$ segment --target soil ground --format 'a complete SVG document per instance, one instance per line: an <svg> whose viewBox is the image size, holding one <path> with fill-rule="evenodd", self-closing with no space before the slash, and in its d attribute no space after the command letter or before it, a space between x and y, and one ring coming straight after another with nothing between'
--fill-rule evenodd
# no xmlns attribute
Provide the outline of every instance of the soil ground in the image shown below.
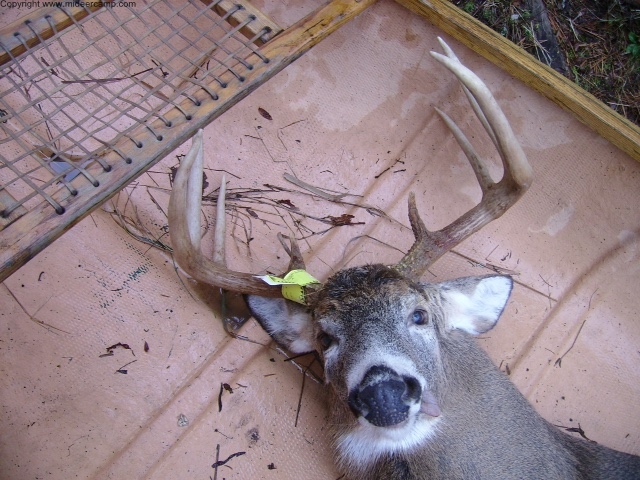
<svg viewBox="0 0 640 480"><path fill-rule="evenodd" d="M454 4L515 43L543 62L551 66L602 101L610 107L636 124L640 126L640 0L452 0Z"/></svg>

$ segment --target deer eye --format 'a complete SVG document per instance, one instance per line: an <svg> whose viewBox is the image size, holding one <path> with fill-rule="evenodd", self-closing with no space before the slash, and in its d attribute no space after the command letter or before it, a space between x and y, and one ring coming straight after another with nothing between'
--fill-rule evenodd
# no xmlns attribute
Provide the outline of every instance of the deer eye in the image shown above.
<svg viewBox="0 0 640 480"><path fill-rule="evenodd" d="M415 325L427 325L429 322L429 316L427 312L423 310L415 310L412 315L412 320Z"/></svg>
<svg viewBox="0 0 640 480"><path fill-rule="evenodd" d="M335 339L330 335L325 332L321 332L318 336L317 338L323 350L326 350L334 343Z"/></svg>

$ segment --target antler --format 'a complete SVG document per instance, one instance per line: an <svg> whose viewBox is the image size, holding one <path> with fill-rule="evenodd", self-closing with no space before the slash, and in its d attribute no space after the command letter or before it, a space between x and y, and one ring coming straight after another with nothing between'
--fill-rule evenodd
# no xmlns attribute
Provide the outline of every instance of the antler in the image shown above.
<svg viewBox="0 0 640 480"><path fill-rule="evenodd" d="M498 183L492 180L486 167L460 129L445 113L436 109L451 131L465 153L474 171L482 192L482 201L449 225L438 231L429 231L419 217L413 192L409 197L409 218L416 239L410 250L394 268L409 278L418 279L438 258L488 223L499 217L517 201L527 190L532 180L532 170L507 120L487 86L470 70L463 65L444 41L438 38L446 55L432 52L433 57L455 74L461 83L474 111L497 149L505 170L502 178ZM171 240L176 261L187 273L197 280L235 292L273 297L282 296L280 288L265 283L251 274L229 270L224 263L224 234L225 230L224 211L225 184L223 179L218 202L218 214L216 224L213 261L203 255L200 243L200 218L203 160L202 129L194 137L192 147L182 163L175 177L168 212ZM278 236L280 241L292 258L290 268L304 268L295 240L291 238L291 248L287 248L284 236Z"/></svg>
<svg viewBox="0 0 640 480"><path fill-rule="evenodd" d="M409 218L416 240L412 247L395 268L409 278L417 279L442 255L493 220L498 218L518 200L530 186L533 175L532 170L505 116L487 86L470 70L463 65L450 48L442 39L438 38L446 56L432 51L432 56L452 72L459 79L475 113L481 122L498 151L504 167L503 178L497 183L492 180L485 165L458 126L443 112L435 108L449 128L465 153L474 171L481 188L482 196L480 203L453 222L439 231L431 231L427 230L418 213L413 192L409 197Z"/></svg>
<svg viewBox="0 0 640 480"><path fill-rule="evenodd" d="M201 228L200 217L201 211L203 164L202 129L193 138L191 149L182 161L174 180L168 211L168 219L170 227L170 236L175 259L179 266L196 280L238 293L275 297L282 296L280 288L265 283L251 274L229 270L225 265L224 256L225 210L225 181L223 177L218 200L217 215L214 237L214 256L213 260L206 257L201 251ZM292 239L291 251L298 252L297 247Z"/></svg>

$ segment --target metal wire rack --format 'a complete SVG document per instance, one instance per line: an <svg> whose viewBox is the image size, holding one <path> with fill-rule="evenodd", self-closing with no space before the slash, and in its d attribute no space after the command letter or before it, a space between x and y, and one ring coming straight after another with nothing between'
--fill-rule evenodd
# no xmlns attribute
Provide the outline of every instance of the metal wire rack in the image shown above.
<svg viewBox="0 0 640 480"><path fill-rule="evenodd" d="M131 163L132 159L116 146L126 138L139 148L144 148L132 132L141 125L159 140L161 135L152 125L157 118L168 128L172 122L164 116L172 107L181 110L180 102L186 100L197 106L199 102L194 95L198 89L205 90L214 101L220 99L217 90L228 87L223 75L229 73L241 80L255 63L268 61L252 44L269 36L274 29L261 25L248 41L238 37L237 32L257 21L238 3L221 15L205 5L188 4L177 9L157 0L132 14L129 8L109 8L78 21L72 13L62 10L77 28L59 32L52 15L44 18L56 35L55 41L43 42L35 48L28 48L26 39L20 31L14 36L25 48L25 52L4 66L0 83L0 106L3 126L0 144L7 154L0 154L4 199L0 215L5 221L11 214L43 199L60 215L66 208L53 196L61 185L73 196L78 190L69 182L79 174L95 187L100 182L91 172L93 166L107 173L112 168L104 153L114 150L123 161ZM40 36L29 21L23 25L36 37ZM233 28L226 22L235 15L238 25ZM12 58L11 51L3 46L4 54ZM183 110L185 120L190 115Z"/></svg>
<svg viewBox="0 0 640 480"><path fill-rule="evenodd" d="M246 1L214 0L192 0L188 1L152 0L145 2L104 3L93 7L75 7L38 10L0 32L0 282L88 213L195 133L370 3L338 1L325 5L285 31Z"/></svg>

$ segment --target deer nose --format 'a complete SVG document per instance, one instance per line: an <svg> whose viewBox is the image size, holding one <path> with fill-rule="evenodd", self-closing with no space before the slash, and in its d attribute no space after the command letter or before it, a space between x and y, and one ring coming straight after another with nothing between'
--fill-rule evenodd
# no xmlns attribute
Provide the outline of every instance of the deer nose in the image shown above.
<svg viewBox="0 0 640 480"><path fill-rule="evenodd" d="M359 386L352 390L349 395L348 402L350 408L357 417L362 416L373 425L383 427L395 425L407 419L411 405L417 403L420 399L422 391L420 384L414 377L400 375L390 368L385 366L373 366L368 370Z"/></svg>

